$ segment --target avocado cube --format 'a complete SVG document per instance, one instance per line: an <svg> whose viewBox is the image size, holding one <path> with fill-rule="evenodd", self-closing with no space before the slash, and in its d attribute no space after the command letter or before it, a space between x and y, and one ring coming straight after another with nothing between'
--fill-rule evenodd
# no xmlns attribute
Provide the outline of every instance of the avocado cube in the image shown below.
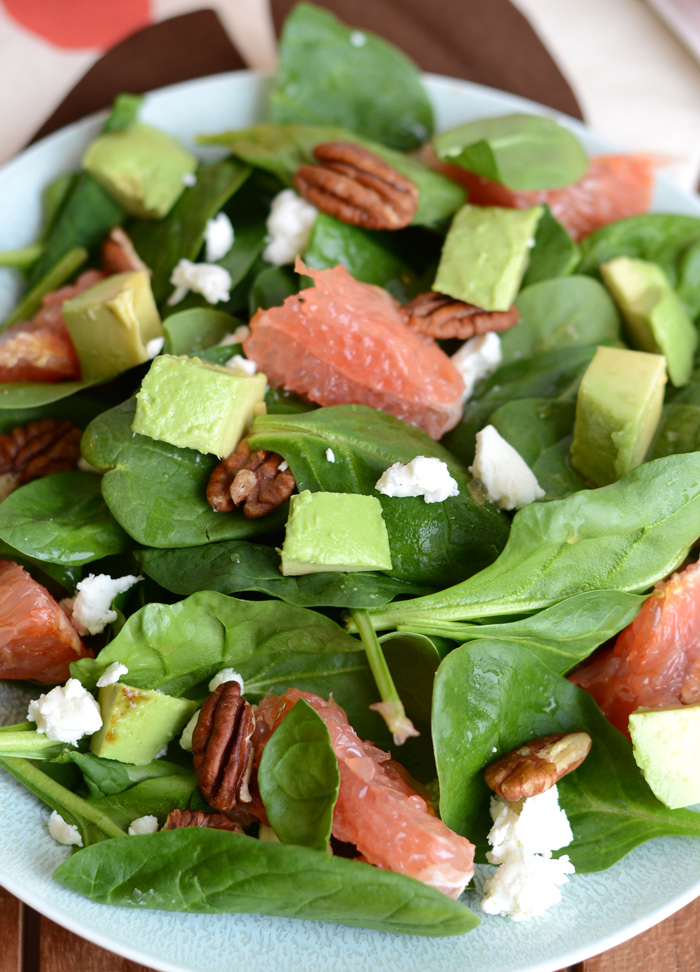
<svg viewBox="0 0 700 972"><path fill-rule="evenodd" d="M653 262L625 257L619 257L601 265L601 273L605 284L617 304L624 319L629 342L638 350L663 354L666 359L669 379L677 387L687 384L692 372L694 355L698 341L698 333L683 304L662 268Z"/></svg>
<svg viewBox="0 0 700 972"><path fill-rule="evenodd" d="M169 135L147 125L136 123L128 128L101 135L90 144L82 159L83 168L88 172L133 216L149 219L160 219L167 215L185 188L183 177L197 169L197 159Z"/></svg>
<svg viewBox="0 0 700 972"><path fill-rule="evenodd" d="M629 716L629 730L632 741L634 757L652 791L661 802L671 809L685 807L700 803L700 775L697 770L697 759L700 746L700 705L680 705L675 707L654 710L641 707Z"/></svg>
<svg viewBox="0 0 700 972"><path fill-rule="evenodd" d="M665 358L661 355L601 346L597 350L581 381L577 399L571 457L571 465L593 485L602 486L612 483L643 462L660 420L666 379Z"/></svg>
<svg viewBox="0 0 700 972"><path fill-rule="evenodd" d="M151 290L149 274L145 269L112 275L62 304L63 316L80 361L82 378L87 381L108 379L134 366L150 360L146 346L151 339L163 336L161 320Z"/></svg>
<svg viewBox="0 0 700 972"><path fill-rule="evenodd" d="M117 681L99 689L98 699L103 721L102 728L91 737L90 750L98 756L139 765L148 764L180 732L197 708L196 702L167 695L157 691L136 688Z"/></svg>
<svg viewBox="0 0 700 972"><path fill-rule="evenodd" d="M521 210L498 207L481 207L467 204L456 213L444 243L433 290L488 310L503 311L511 307L518 292L528 261L538 222L544 210L542 206Z"/></svg>
<svg viewBox="0 0 700 972"><path fill-rule="evenodd" d="M162 355L155 358L137 393L137 405L132 428L134 432L175 445L222 457L230 455L250 426L264 398L267 378L261 373L249 375L203 361L195 357Z"/></svg>
<svg viewBox="0 0 700 972"><path fill-rule="evenodd" d="M307 490L291 497L284 544L281 550L281 573L286 576L292 576L323 572L379 570L390 570L392 566L387 529L382 516L381 502L375 497L350 493L312 492Z"/></svg>

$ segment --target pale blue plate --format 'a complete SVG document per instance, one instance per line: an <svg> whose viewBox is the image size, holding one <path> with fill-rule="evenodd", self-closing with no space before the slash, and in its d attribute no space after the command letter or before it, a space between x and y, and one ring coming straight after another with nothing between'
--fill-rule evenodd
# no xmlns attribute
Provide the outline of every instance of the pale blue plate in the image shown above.
<svg viewBox="0 0 700 972"><path fill-rule="evenodd" d="M120 909L95 904L54 884L50 874L69 852L47 834L48 809L4 773L0 780L0 884L46 916L97 944L156 969L184 972L233 972L243 962L261 972L365 972L370 968L388 972L458 972L547 972L569 966L628 939L661 920L700 894L700 842L680 837L647 842L610 870L594 875L575 875L564 890L563 902L541 918L523 923L482 915L482 925L464 937L447 939L404 937L325 924L252 916L206 916ZM210 77L150 94L142 117L183 138L189 145L196 133L211 133L252 124L261 118L267 82L249 72ZM40 222L39 191L57 174L76 169L84 147L99 129L99 119L91 118L65 129L28 150L0 171L0 250L28 244L36 238ZM460 81L431 76L425 79L436 109L439 129L476 117L516 111L546 111L522 99ZM700 202L660 178L654 208L700 216ZM0 687L0 719L4 724L24 718L27 699L14 689ZM8 270L0 272L0 320L18 295L17 282ZM592 153L609 152L612 147L573 121L564 118ZM466 893L466 904L480 914L475 892Z"/></svg>

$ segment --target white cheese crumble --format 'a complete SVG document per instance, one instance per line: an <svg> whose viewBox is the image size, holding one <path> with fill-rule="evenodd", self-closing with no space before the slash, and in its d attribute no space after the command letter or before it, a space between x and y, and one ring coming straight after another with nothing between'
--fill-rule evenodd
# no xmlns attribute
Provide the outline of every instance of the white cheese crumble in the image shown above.
<svg viewBox="0 0 700 972"><path fill-rule="evenodd" d="M112 602L118 594L126 592L135 584L144 578L130 574L116 579L106 574L95 575L91 574L77 584L76 593L73 603L71 620L80 635L92 635L102 632L106 626L117 619L117 613L111 608Z"/></svg>
<svg viewBox="0 0 700 972"><path fill-rule="evenodd" d="M74 745L84 736L98 731L102 725L102 717L98 702L82 685L78 679L70 678L64 686L58 686L29 703L27 715L28 720L36 723L37 733L44 733L49 739Z"/></svg>
<svg viewBox="0 0 700 972"><path fill-rule="evenodd" d="M366 44L367 40L366 35L362 31L356 30L350 34L350 42L352 46L358 47L362 47Z"/></svg>
<svg viewBox="0 0 700 972"><path fill-rule="evenodd" d="M241 355L237 354L233 356L226 362L225 366L231 370L252 376L257 373L257 367L256 362Z"/></svg>
<svg viewBox="0 0 700 972"><path fill-rule="evenodd" d="M513 921L522 921L543 913L561 899L560 887L568 881L568 875L574 873L574 867L566 854L554 860L552 852L568 845L574 837L564 810L559 807L557 789L555 785L538 796L512 803L494 797L491 801L491 814L494 824L487 838L493 849L485 855L491 863L499 865L498 869L483 885L484 897L481 903L482 910L490 914L508 915Z"/></svg>
<svg viewBox="0 0 700 972"><path fill-rule="evenodd" d="M500 508L506 510L519 509L545 496L545 491L540 487L534 474L519 454L498 432L493 426L488 425L477 434L475 460L469 470L484 486L488 499Z"/></svg>
<svg viewBox="0 0 700 972"><path fill-rule="evenodd" d="M230 273L226 269L215 264L207 263L195 263L183 258L178 262L171 275L170 282L176 288L167 303L171 306L181 301L186 295L189 290L201 294L209 304L228 301L232 284Z"/></svg>
<svg viewBox="0 0 700 972"><path fill-rule="evenodd" d="M78 827L67 823L64 819L55 809L51 814L49 820L48 827L51 837L59 843L66 845L74 845L80 847L84 845Z"/></svg>
<svg viewBox="0 0 700 972"><path fill-rule="evenodd" d="M182 183L187 187L193 187L197 182L197 175L193 172L187 172L182 175Z"/></svg>
<svg viewBox="0 0 700 972"><path fill-rule="evenodd" d="M303 255L308 245L311 232L318 210L291 189L285 189L276 195L272 202L271 210L267 220L267 244L262 255L264 260L276 266L280 266L293 263L297 255Z"/></svg>
<svg viewBox="0 0 700 972"><path fill-rule="evenodd" d="M244 682L242 676L236 672L233 668L225 668L217 673L210 681L208 687L210 692L215 691L218 686L226 682L235 681L239 682L241 694L244 694Z"/></svg>
<svg viewBox="0 0 700 972"><path fill-rule="evenodd" d="M180 738L180 745L185 751L192 752L192 741L193 733L196 727L199 716L201 710L197 710L193 715L185 727Z"/></svg>
<svg viewBox="0 0 700 972"><path fill-rule="evenodd" d="M137 835L154 833L159 830L158 818L154 815L144 815L144 816L134 819L128 828L128 835Z"/></svg>
<svg viewBox="0 0 700 972"><path fill-rule="evenodd" d="M463 395L463 401L467 401L472 395L477 382L489 376L498 368L502 361L502 353L501 340L497 332L488 332L487 334L474 337L465 342L459 350L452 356L451 360L462 376L465 388Z"/></svg>
<svg viewBox="0 0 700 972"><path fill-rule="evenodd" d="M233 344L242 344L251 334L250 328L246 325L240 325L234 332L226 334L215 346L218 347L222 347Z"/></svg>
<svg viewBox="0 0 700 972"><path fill-rule="evenodd" d="M289 463L285 460L284 460L279 464L278 468L278 471L281 472L286 471L289 467Z"/></svg>
<svg viewBox="0 0 700 972"><path fill-rule="evenodd" d="M96 683L97 687L100 688L108 685L117 682L121 676L128 673L128 667L118 662L115 662L107 667Z"/></svg>
<svg viewBox="0 0 700 972"><path fill-rule="evenodd" d="M419 456L406 464L394 463L382 475L374 487L381 493L390 497L405 497L422 496L426 503L442 502L447 498L458 495L459 489L457 482L450 474L445 461L432 457Z"/></svg>
<svg viewBox="0 0 700 972"><path fill-rule="evenodd" d="M149 358L152 359L159 355L163 348L165 339L161 336L149 340L146 345L146 352Z"/></svg>
<svg viewBox="0 0 700 972"><path fill-rule="evenodd" d="M335 456L333 450L329 447L326 451L325 455L328 462L334 463L335 461Z"/></svg>
<svg viewBox="0 0 700 972"><path fill-rule="evenodd" d="M204 236L205 246L205 257L207 263L215 263L224 257L234 244L234 230L229 218L226 213L220 211L214 219L207 220Z"/></svg>

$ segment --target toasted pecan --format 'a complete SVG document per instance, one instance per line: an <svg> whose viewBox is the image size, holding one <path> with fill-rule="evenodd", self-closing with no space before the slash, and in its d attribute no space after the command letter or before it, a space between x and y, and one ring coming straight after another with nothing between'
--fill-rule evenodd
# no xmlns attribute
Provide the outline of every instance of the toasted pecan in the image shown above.
<svg viewBox="0 0 700 972"><path fill-rule="evenodd" d="M419 195L416 185L372 152L357 144L345 142L334 142L317 145L313 152L320 165L300 165L295 177L296 188L303 197L319 209L345 222L372 230L398 230L409 225L418 207Z"/></svg>
<svg viewBox="0 0 700 972"><path fill-rule="evenodd" d="M251 798L248 788L252 768L254 751L251 737L255 727L255 719L253 707L241 696L239 682L229 681L218 686L202 706L192 739L192 750L194 758L194 766L202 793L211 807L222 812L232 809L241 802L250 802Z"/></svg>
<svg viewBox="0 0 700 972"><path fill-rule="evenodd" d="M485 769L484 776L487 785L506 801L512 802L537 795L544 792L581 764L591 749L591 737L585 732L553 734L533 740L501 757Z"/></svg>
<svg viewBox="0 0 700 972"><path fill-rule="evenodd" d="M102 258L104 272L109 275L129 271L148 270L147 266L137 253L130 238L121 227L117 227L112 230L102 246Z"/></svg>
<svg viewBox="0 0 700 972"><path fill-rule="evenodd" d="M70 421L62 419L45 418L34 421L25 426L19 426L0 436L0 500L15 489L33 480L58 472L65 472L74 469L80 456L81 430Z"/></svg>
<svg viewBox="0 0 700 972"><path fill-rule="evenodd" d="M408 326L422 334L441 339L456 338L464 340L493 331L503 331L517 324L519 317L518 308L514 305L506 311L490 311L436 292L430 291L419 295L403 307L404 320Z"/></svg>
<svg viewBox="0 0 700 972"><path fill-rule="evenodd" d="M210 506L218 512L229 512L235 507L243 506L244 515L249 518L258 518L275 510L291 495L296 485L292 472L287 468L279 470L283 460L280 455L264 450L251 450L245 437L233 453L221 461L214 469L209 479L206 495Z"/></svg>
<svg viewBox="0 0 700 972"><path fill-rule="evenodd" d="M170 811L165 823L161 829L164 831L176 829L198 827L219 829L242 833L244 828L224 814L217 812L210 813L198 810L189 810L175 809Z"/></svg>

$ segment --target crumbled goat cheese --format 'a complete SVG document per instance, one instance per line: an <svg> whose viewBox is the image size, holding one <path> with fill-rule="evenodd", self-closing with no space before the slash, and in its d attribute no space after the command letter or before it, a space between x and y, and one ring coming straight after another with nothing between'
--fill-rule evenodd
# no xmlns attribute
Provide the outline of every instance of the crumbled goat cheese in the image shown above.
<svg viewBox="0 0 700 972"><path fill-rule="evenodd" d="M234 332L226 334L215 346L218 347L222 347L233 344L242 344L251 334L250 328L246 325L240 325Z"/></svg>
<svg viewBox="0 0 700 972"><path fill-rule="evenodd" d="M375 487L381 493L390 497L405 497L422 496L426 503L442 502L449 497L457 496L459 492L458 484L450 474L445 462L433 457L418 456L407 464L395 463L382 474Z"/></svg>
<svg viewBox="0 0 700 972"><path fill-rule="evenodd" d="M197 182L197 177L195 173L191 172L187 172L182 175L182 180L183 184L187 187L193 187Z"/></svg>
<svg viewBox="0 0 700 972"><path fill-rule="evenodd" d="M180 738L180 745L185 751L192 752L192 739L194 731L196 727L199 716L201 710L197 710L193 715L185 727Z"/></svg>
<svg viewBox="0 0 700 972"><path fill-rule="evenodd" d="M287 470L289 467L288 461L284 460L279 464L278 468L278 472L282 472Z"/></svg>
<svg viewBox="0 0 700 972"><path fill-rule="evenodd" d="M181 301L190 290L202 295L209 304L228 301L232 284L230 273L226 269L215 264L205 263L195 263L183 258L178 263L172 273L170 281L175 288L167 303L171 306Z"/></svg>
<svg viewBox="0 0 700 972"><path fill-rule="evenodd" d="M254 361L238 354L233 356L227 361L225 366L230 369L239 372L252 376L257 373L257 365Z"/></svg>
<svg viewBox="0 0 700 972"><path fill-rule="evenodd" d="M293 263L297 255L303 255L308 245L311 232L318 210L291 189L285 189L276 195L272 202L271 210L267 220L267 244L263 252L263 259L276 266L280 266Z"/></svg>
<svg viewBox="0 0 700 972"><path fill-rule="evenodd" d="M220 212L214 219L209 219L206 224L204 236L205 246L206 263L215 263L228 253L234 242L234 230L229 218L224 212Z"/></svg>
<svg viewBox="0 0 700 972"><path fill-rule="evenodd" d="M154 815L145 815L138 818L134 819L128 828L128 835L137 835L154 833L159 830L158 818Z"/></svg>
<svg viewBox="0 0 700 972"><path fill-rule="evenodd" d="M146 345L146 352L149 358L152 359L159 355L163 348L165 339L162 337L157 337L148 341Z"/></svg>
<svg viewBox="0 0 700 972"><path fill-rule="evenodd" d="M57 686L37 699L29 702L27 719L36 723L37 732L46 734L47 738L57 741L75 745L82 736L94 733L102 727L102 718L99 704L77 679L70 678L64 686Z"/></svg>
<svg viewBox="0 0 700 972"><path fill-rule="evenodd" d="M67 823L64 819L55 809L51 814L49 820L48 827L51 837L59 843L66 845L74 845L80 847L84 845L78 827Z"/></svg>
<svg viewBox="0 0 700 972"><path fill-rule="evenodd" d="M81 635L89 634L93 635L102 632L106 626L117 619L117 613L111 607L112 602L117 595L125 592L142 579L140 576L128 575L115 579L105 574L95 575L91 574L77 584L76 595L73 603L71 621Z"/></svg>
<svg viewBox="0 0 700 972"><path fill-rule="evenodd" d="M362 31L354 30L350 35L350 42L352 46L358 47L362 47L366 44L367 40L366 35Z"/></svg>
<svg viewBox="0 0 700 972"><path fill-rule="evenodd" d="M118 662L115 662L107 667L96 683L97 687L100 688L108 685L117 682L121 676L128 673L128 667Z"/></svg>
<svg viewBox="0 0 700 972"><path fill-rule="evenodd" d="M210 692L213 692L220 685L226 682L233 681L238 681L242 695L244 691L244 682L242 676L237 673L233 668L225 668L217 673L210 681L208 687Z"/></svg>
<svg viewBox="0 0 700 972"><path fill-rule="evenodd" d="M508 803L495 797L491 801L491 814L494 824L487 838L493 849L486 855L490 863L499 865L497 871L484 882L481 906L486 913L506 915L515 921L521 921L543 913L561 899L560 887L568 881L567 875L574 873L574 867L566 854L554 860L552 852L568 845L574 837L564 810L559 807L557 787L555 786L537 796L513 803Z"/></svg>
<svg viewBox="0 0 700 972"><path fill-rule="evenodd" d="M472 395L477 382L491 375L501 365L502 357L501 339L495 331L486 334L474 337L465 342L459 350L453 355L451 360L462 376L465 387L463 394L463 401L467 401Z"/></svg>
<svg viewBox="0 0 700 972"><path fill-rule="evenodd" d="M493 426L489 425L477 433L475 460L469 470L484 486L488 499L500 508L506 510L519 509L545 496L545 491L540 487L534 474L519 454L498 432Z"/></svg>
<svg viewBox="0 0 700 972"><path fill-rule="evenodd" d="M331 448L327 448L326 453L325 453L327 461L333 463L335 462L335 456L333 451Z"/></svg>

